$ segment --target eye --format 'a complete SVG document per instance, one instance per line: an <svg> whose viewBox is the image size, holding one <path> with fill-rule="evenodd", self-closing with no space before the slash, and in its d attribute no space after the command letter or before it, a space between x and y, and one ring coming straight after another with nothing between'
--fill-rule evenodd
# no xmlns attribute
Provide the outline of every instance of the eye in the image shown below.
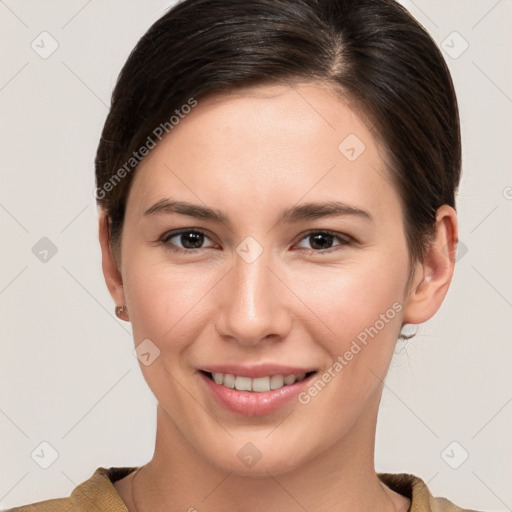
<svg viewBox="0 0 512 512"><path fill-rule="evenodd" d="M160 242L172 249L178 252L191 252L195 249L203 249L202 245L206 239L211 241L203 231L188 228L185 229L169 232L165 234L160 238ZM171 240L176 239L175 242Z"/></svg>
<svg viewBox="0 0 512 512"><path fill-rule="evenodd" d="M208 248L203 246L206 240L211 240L202 230L188 228L172 231L164 234L158 241L175 252L190 253L197 249ZM319 231L310 231L303 237L297 247L305 248L307 252L316 253L333 252L328 250L338 247L350 245L354 240L347 235L326 230ZM310 248L300 245L305 242L310 244ZM337 245L333 242L338 239Z"/></svg>
<svg viewBox="0 0 512 512"><path fill-rule="evenodd" d="M352 238L346 235L325 230L320 231L311 231L304 236L301 240L301 244L304 241L309 241L311 248L305 247L308 252L322 253L333 247L350 245L352 242ZM340 243L333 245L334 239L337 239Z"/></svg>

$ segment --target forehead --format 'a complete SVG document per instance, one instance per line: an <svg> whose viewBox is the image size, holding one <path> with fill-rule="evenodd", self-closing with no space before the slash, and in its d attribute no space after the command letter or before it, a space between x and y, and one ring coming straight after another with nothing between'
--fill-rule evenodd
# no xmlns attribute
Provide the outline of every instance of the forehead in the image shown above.
<svg viewBox="0 0 512 512"><path fill-rule="evenodd" d="M189 132L198 130L196 144L226 137L250 140L253 145L260 139L262 143L254 146L255 151L265 144L268 150L277 147L281 149L298 146L303 147L304 141L308 143L306 147L322 140L324 149L329 146L338 151L338 140L345 134L354 133L372 145L373 136L361 118L352 107L347 99L342 97L326 86L313 83L296 84L284 85L278 84L255 86L220 94L212 94L200 100L192 115L185 119L172 132L186 131L185 135L193 135ZM205 130L214 129L205 137ZM279 134L279 138L275 139L275 134Z"/></svg>
<svg viewBox="0 0 512 512"><path fill-rule="evenodd" d="M224 192L230 196L229 204L236 204L236 197L243 196L247 204L268 206L285 200L296 202L306 195L311 199L334 192L347 196L350 202L376 203L377 197L387 191L396 202L397 197L390 181L383 157L383 151L370 129L348 101L328 88L313 84L258 86L221 94L213 94L198 100L197 105L187 114L183 114L172 130L144 159L137 170L132 190L137 190L134 200L141 208L162 198L165 190L180 190L191 199L208 199L214 202L227 201Z"/></svg>

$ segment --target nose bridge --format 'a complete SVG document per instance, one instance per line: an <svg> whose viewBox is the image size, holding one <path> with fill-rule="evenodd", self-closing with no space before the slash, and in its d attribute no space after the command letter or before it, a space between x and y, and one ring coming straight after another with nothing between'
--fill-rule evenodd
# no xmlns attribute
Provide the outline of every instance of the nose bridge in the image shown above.
<svg viewBox="0 0 512 512"><path fill-rule="evenodd" d="M221 317L217 327L219 334L232 338L244 344L253 345L268 337L283 337L290 326L289 313L282 302L283 292L283 286L271 270L272 260L270 251L265 250L254 240L249 237L237 247L237 253L234 258L234 265L224 286L225 297L222 303Z"/></svg>

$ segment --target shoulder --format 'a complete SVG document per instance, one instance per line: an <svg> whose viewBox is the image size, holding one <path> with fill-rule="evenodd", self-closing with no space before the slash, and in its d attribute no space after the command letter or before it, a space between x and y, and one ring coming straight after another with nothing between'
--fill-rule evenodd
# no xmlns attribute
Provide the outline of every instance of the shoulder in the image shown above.
<svg viewBox="0 0 512 512"><path fill-rule="evenodd" d="M378 473L379 479L388 487L394 491L407 497L411 500L411 504L409 512L479 512L472 509L462 508L456 505L447 499L442 497L434 497L423 480L415 475L402 473L398 474L386 473Z"/></svg>
<svg viewBox="0 0 512 512"><path fill-rule="evenodd" d="M96 469L91 477L73 489L69 497L46 500L9 509L5 512L83 512L94 510L97 512L128 512L124 503L114 487L113 482L117 481L136 469L136 467L112 467L108 468L100 467Z"/></svg>

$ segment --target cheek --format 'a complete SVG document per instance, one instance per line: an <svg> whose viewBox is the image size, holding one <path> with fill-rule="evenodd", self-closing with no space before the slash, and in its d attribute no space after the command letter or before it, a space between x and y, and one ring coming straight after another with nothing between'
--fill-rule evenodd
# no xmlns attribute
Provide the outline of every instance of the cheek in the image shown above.
<svg viewBox="0 0 512 512"><path fill-rule="evenodd" d="M130 315L135 343L139 343L145 339L150 339L163 351L176 354L185 349L190 342L198 337L208 314L208 295L224 272L217 269L202 267L193 263L179 265L170 263L165 251L155 248L145 248L139 243L130 244L127 240L123 272L123 279L126 301Z"/></svg>
<svg viewBox="0 0 512 512"><path fill-rule="evenodd" d="M401 313L406 277L401 264L382 261L370 261L364 265L349 265L344 268L330 269L325 268L314 272L309 272L301 277L299 296L304 297L304 301L313 313L319 325L323 324L328 337L333 339L335 344L342 341L346 343L376 324L378 329L386 332L399 330L401 323ZM382 329L384 320L386 329Z"/></svg>
<svg viewBox="0 0 512 512"><path fill-rule="evenodd" d="M361 414L379 388L388 370L402 322L403 290L407 276L403 272L402 262L395 264L381 260L379 265L374 262L368 265L330 272L329 286L318 287L319 283L328 281L311 275L303 284L303 292L315 290L307 304L316 315L309 329L327 356L325 360L326 367L301 398L305 404L309 403L319 411L328 411L328 421L332 428L330 432L334 437ZM336 403L341 407L332 407Z"/></svg>
<svg viewBox="0 0 512 512"><path fill-rule="evenodd" d="M189 315L193 314L193 307L204 288L201 283L194 283L175 270L171 273L169 268L166 269L162 266L137 265L135 260L128 270L125 280L125 294L132 324L134 331L138 336L161 339L167 334L171 334L173 330L178 330L180 319L189 321Z"/></svg>
<svg viewBox="0 0 512 512"><path fill-rule="evenodd" d="M329 280L323 279L319 276L309 278L303 285L303 294L314 289L315 293L309 295L308 305L316 314L315 326L309 328L327 356L324 376L329 390L316 402L318 407L330 408L333 402L346 404L343 414L333 410L334 424L344 425L350 418L342 418L350 409L356 416L379 387L387 372L402 324L403 294L406 279L404 261L395 262L391 259L384 258L364 265L356 265L334 272L331 268ZM311 397L308 392L304 399L309 400L317 391L313 388ZM325 286L318 287L323 282Z"/></svg>

